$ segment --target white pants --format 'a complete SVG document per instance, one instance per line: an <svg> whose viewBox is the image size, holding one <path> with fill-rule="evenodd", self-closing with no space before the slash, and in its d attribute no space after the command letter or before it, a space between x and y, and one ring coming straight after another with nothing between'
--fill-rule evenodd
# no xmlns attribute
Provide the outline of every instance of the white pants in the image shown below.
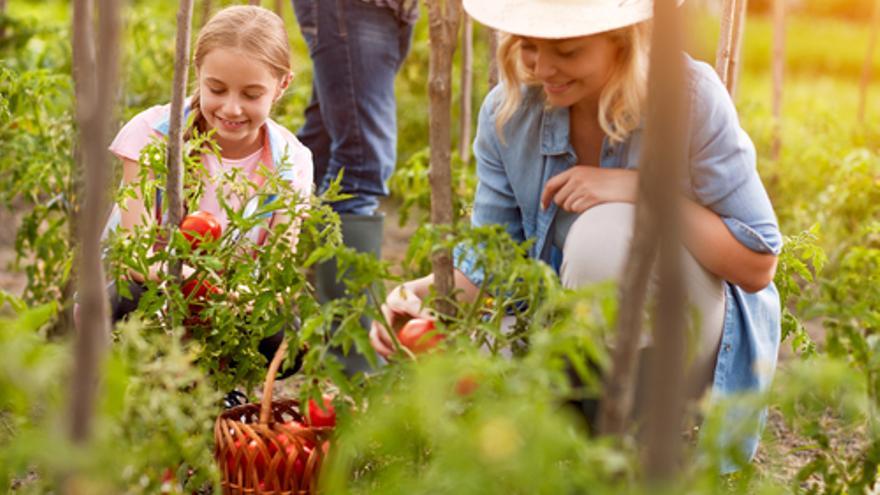
<svg viewBox="0 0 880 495"><path fill-rule="evenodd" d="M630 246L635 214L635 206L627 203L609 203L596 206L580 214L572 224L565 241L560 275L563 286L571 289L609 280L620 282ZM687 339L689 362L685 364L689 396L698 397L712 383L717 354L722 332L725 305L724 286L719 278L705 270L686 249L682 249L683 281L691 310L687 312L691 338ZM643 339L644 347L650 347L650 339ZM620 307L619 312L628 310ZM649 294L655 289L649 288Z"/></svg>

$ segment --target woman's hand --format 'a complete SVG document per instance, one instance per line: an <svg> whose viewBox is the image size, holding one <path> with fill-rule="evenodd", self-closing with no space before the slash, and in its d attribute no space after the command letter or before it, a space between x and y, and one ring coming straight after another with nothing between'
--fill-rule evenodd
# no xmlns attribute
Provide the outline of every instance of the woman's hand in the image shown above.
<svg viewBox="0 0 880 495"><path fill-rule="evenodd" d="M421 278L409 281L394 289L387 297L381 308L385 322L373 321L371 325L370 336L371 345L381 355L387 358L396 351L390 332L396 332L410 319L416 317L434 319L435 315L428 309L423 307L423 301L428 297L434 278L433 274ZM479 288L475 285L460 271L456 269L452 273L457 299L462 302L474 302L480 294ZM386 321L390 328L385 326Z"/></svg>
<svg viewBox="0 0 880 495"><path fill-rule="evenodd" d="M385 303L380 306L385 322L375 321L371 323L370 338L371 344L378 353L386 358L395 352L395 347L390 334L391 331L397 332L407 321L415 317L433 319L434 317L430 311L423 307L422 297L427 294L430 282L427 277L408 282L395 288L387 297ZM384 325L386 321L390 329Z"/></svg>
<svg viewBox="0 0 880 495"><path fill-rule="evenodd" d="M618 202L635 203L637 196L637 189L638 175L636 171L625 169L605 169L593 166L577 165L551 178L545 185L541 198L542 208L546 209L552 200L563 210L576 213L580 213L596 205L609 202Z"/></svg>

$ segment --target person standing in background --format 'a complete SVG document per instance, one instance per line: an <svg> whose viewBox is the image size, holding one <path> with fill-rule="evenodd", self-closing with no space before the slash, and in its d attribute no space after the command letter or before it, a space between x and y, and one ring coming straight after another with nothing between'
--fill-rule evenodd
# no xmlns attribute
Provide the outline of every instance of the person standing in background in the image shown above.
<svg viewBox="0 0 880 495"><path fill-rule="evenodd" d="M351 197L331 204L340 217L344 244L360 252L372 253L379 258L383 235L384 216L376 211L381 197L389 195L387 184L396 164L397 135L395 78L410 48L413 26L418 16L418 0L292 0L294 11L313 63L313 83L311 100L305 111L305 123L296 136L313 152L314 180L319 195L342 172L341 191ZM336 260L330 260L316 268L315 282L318 298L322 303L345 296L345 286L338 282ZM349 373L366 370L367 362L360 356L346 356L343 361ZM365 329L369 327L369 321L362 321Z"/></svg>

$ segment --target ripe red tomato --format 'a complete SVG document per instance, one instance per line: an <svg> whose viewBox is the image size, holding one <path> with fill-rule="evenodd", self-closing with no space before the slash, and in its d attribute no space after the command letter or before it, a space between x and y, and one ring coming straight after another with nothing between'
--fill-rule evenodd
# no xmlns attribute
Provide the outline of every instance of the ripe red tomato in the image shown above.
<svg viewBox="0 0 880 495"><path fill-rule="evenodd" d="M254 466L256 470L258 478L262 479L265 477L267 461L257 443L256 440L252 440L247 444L248 455L254 459Z"/></svg>
<svg viewBox="0 0 880 495"><path fill-rule="evenodd" d="M198 301L203 300L210 294L219 294L223 292L207 280L200 280L196 278L191 278L184 282L182 289L183 295L192 301Z"/></svg>
<svg viewBox="0 0 880 495"><path fill-rule="evenodd" d="M474 376L470 375L464 375L456 382L455 389L456 394L462 397L466 397L470 395L479 387L479 383Z"/></svg>
<svg viewBox="0 0 880 495"><path fill-rule="evenodd" d="M231 447L227 453L227 472L230 480L234 480L237 478L236 474L238 470L236 465L235 458L241 448L242 443L240 439L236 439ZM243 456L240 461L244 459Z"/></svg>
<svg viewBox="0 0 880 495"><path fill-rule="evenodd" d="M324 409L322 409L314 399L310 399L308 405L308 421L311 426L316 427L335 427L336 419L335 409L332 403L332 397L324 396L323 401Z"/></svg>
<svg viewBox="0 0 880 495"><path fill-rule="evenodd" d="M220 238L222 231L221 225L215 216L209 212L201 211L185 216L180 225L180 229L185 237L189 242L192 249L197 249L202 241L214 241Z"/></svg>
<svg viewBox="0 0 880 495"><path fill-rule="evenodd" d="M435 347L438 343L444 339L444 335L435 331L434 320L423 318L413 318L406 323L398 333L397 336L401 344L417 354L427 351Z"/></svg>

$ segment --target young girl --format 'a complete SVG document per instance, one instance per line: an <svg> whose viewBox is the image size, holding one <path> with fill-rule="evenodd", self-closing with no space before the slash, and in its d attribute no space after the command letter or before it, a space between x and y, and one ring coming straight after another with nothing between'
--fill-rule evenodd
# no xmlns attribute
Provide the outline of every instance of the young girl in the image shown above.
<svg viewBox="0 0 880 495"><path fill-rule="evenodd" d="M186 115L192 115L193 124L200 132L216 131L213 137L220 150L220 159L209 153L201 157L205 171L204 190L198 208L213 214L225 229L228 219L217 198L221 195L233 209L240 206L237 197L227 189L217 187L217 180L226 170L239 169L255 184L263 184L265 168L274 169L286 158L286 168L279 171L281 177L290 181L306 202L311 193L312 181L312 163L310 151L298 141L292 133L269 118L271 108L291 82L289 43L283 20L271 11L256 6L235 6L221 10L201 29L195 46L194 64L197 81L196 89L186 105ZM138 180L140 167L138 161L142 149L155 138L165 136L168 131L170 104L150 108L137 115L122 128L108 149L123 161L123 181L127 184ZM143 198L128 199L117 220L119 227L126 229L155 223L161 215L146 211ZM113 317L115 321L137 307L137 301L116 300ZM281 333L262 342L259 349L270 359L282 337ZM134 296L139 294L138 282L156 275L132 273Z"/></svg>
<svg viewBox="0 0 880 495"><path fill-rule="evenodd" d="M650 0L464 0L464 7L473 18L504 33L497 55L503 84L492 90L482 105L474 148L479 180L472 216L473 225L502 224L515 240L535 239L529 255L553 265L565 287L573 288L621 277L633 227L645 102L652 4ZM686 58L686 91L690 100L689 155L683 197L685 280L690 302L698 311L700 336L696 343L696 357L687 367L692 396L699 396L708 386L716 396L767 388L775 366L780 332L780 301L772 281L782 240L770 201L756 171L754 146L740 126L732 101L710 65ZM389 321L399 314L412 313L416 298L425 298L434 279L430 276L404 283L405 290L394 290L385 305ZM482 275L474 269L473 254L457 249L455 283L467 298L476 298ZM393 347L386 329L376 322L371 329L371 342L380 355L391 355ZM744 446L749 457L756 451L757 435Z"/></svg>

